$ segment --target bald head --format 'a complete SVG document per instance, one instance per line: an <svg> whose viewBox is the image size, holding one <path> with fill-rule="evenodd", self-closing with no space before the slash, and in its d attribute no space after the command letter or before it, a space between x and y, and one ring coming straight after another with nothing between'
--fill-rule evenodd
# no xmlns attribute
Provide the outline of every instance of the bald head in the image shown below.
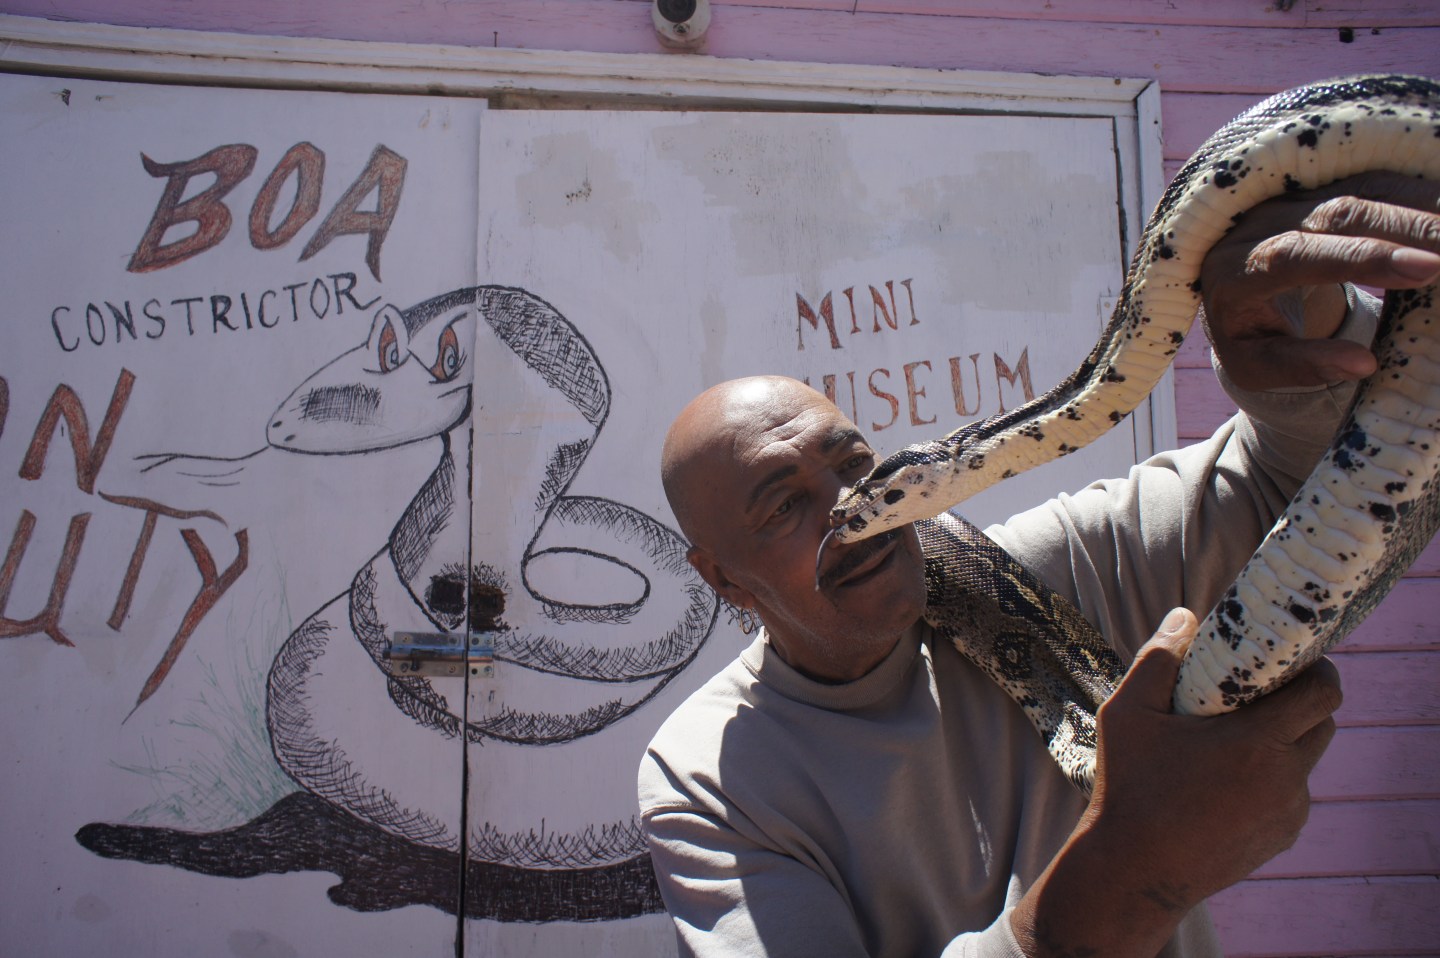
<svg viewBox="0 0 1440 958"><path fill-rule="evenodd" d="M882 658L923 611L925 598L924 565L917 534L911 528L828 550L817 573L817 559L830 527L830 513L845 488L862 479L875 463L875 454L853 423L826 397L797 380L768 376L727 381L706 391L685 407L668 431L662 454L662 476L669 503L692 547L686 558L729 605L758 612L770 644L786 663L810 676L844 682L864 674Z"/></svg>
<svg viewBox="0 0 1440 958"><path fill-rule="evenodd" d="M799 380L778 376L756 376L726 381L703 391L680 412L668 431L661 455L662 482L670 505L686 537L695 545L708 546L708 502L701 506L705 491L746 457L757 436L776 422L787 420L808 407L821 405L835 409L827 398Z"/></svg>

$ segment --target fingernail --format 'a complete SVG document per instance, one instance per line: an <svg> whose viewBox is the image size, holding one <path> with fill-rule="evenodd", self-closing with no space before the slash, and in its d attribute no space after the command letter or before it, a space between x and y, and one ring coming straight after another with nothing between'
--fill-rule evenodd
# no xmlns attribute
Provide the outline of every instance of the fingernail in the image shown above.
<svg viewBox="0 0 1440 958"><path fill-rule="evenodd" d="M1187 614L1185 609L1177 608L1170 611L1162 622L1157 634L1168 636L1172 636L1182 631L1187 621Z"/></svg>
<svg viewBox="0 0 1440 958"><path fill-rule="evenodd" d="M1440 272L1440 256L1425 251L1408 248L1394 250L1390 257L1391 266L1398 273L1406 278L1421 281L1435 278Z"/></svg>

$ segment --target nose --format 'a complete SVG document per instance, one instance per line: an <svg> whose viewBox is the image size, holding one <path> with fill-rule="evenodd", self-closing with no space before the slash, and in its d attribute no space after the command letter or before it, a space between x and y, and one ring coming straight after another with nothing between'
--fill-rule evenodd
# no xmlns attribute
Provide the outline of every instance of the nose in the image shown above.
<svg viewBox="0 0 1440 958"><path fill-rule="evenodd" d="M833 494L832 504L836 504L851 492L853 485L845 480L846 473L836 469L827 472L828 485L827 494Z"/></svg>

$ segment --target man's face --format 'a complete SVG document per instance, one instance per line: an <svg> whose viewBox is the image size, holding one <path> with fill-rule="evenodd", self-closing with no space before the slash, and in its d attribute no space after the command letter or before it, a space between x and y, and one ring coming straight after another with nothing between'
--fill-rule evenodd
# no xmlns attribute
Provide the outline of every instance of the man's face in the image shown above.
<svg viewBox="0 0 1440 958"><path fill-rule="evenodd" d="M713 429L719 441L708 452L692 501L693 563L729 602L758 611L777 650L788 663L815 678L840 681L858 678L876 665L923 612L925 597L923 561L914 528L909 526L853 545L829 547L821 558L819 590L816 586L816 554L830 525L828 517L842 490L862 478L876 462L874 453L854 425L821 395L794 381L766 379L737 391Z"/></svg>

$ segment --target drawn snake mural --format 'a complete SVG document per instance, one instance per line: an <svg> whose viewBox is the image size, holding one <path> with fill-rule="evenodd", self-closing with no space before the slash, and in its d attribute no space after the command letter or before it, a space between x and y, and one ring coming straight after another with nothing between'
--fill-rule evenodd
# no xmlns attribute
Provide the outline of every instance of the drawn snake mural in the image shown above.
<svg viewBox="0 0 1440 958"><path fill-rule="evenodd" d="M215 874L253 874L309 868L339 869L347 881L330 892L333 900L365 911L422 901L451 911L457 863L466 862L466 916L531 921L617 918L660 910L629 784L613 796L587 782L590 767L638 754L649 731L623 722L692 660L714 626L719 601L685 560L685 544L675 532L634 508L604 498L565 495L607 420L611 392L603 369L586 339L550 305L522 289L484 286L457 289L402 310L389 305L377 309L366 341L334 359L302 382L271 417L266 437L273 448L314 455L346 455L441 438L441 459L390 531L386 546L358 571L348 589L306 619L284 642L269 673L267 719L275 759L304 790L242 828L197 838L174 830L90 825L76 838L100 854L173 864ZM495 679L467 700L465 681L407 674L384 657L388 640L401 631L475 636L493 648ZM321 836L307 857L286 846L306 822ZM473 508L457 458L471 445ZM462 809L461 761L469 762L469 789L481 796ZM335 829L360 856L336 862ZM395 871L395 858L430 877L418 882ZM627 737L613 753L603 751L616 731ZM230 857L214 843L224 834Z"/></svg>

